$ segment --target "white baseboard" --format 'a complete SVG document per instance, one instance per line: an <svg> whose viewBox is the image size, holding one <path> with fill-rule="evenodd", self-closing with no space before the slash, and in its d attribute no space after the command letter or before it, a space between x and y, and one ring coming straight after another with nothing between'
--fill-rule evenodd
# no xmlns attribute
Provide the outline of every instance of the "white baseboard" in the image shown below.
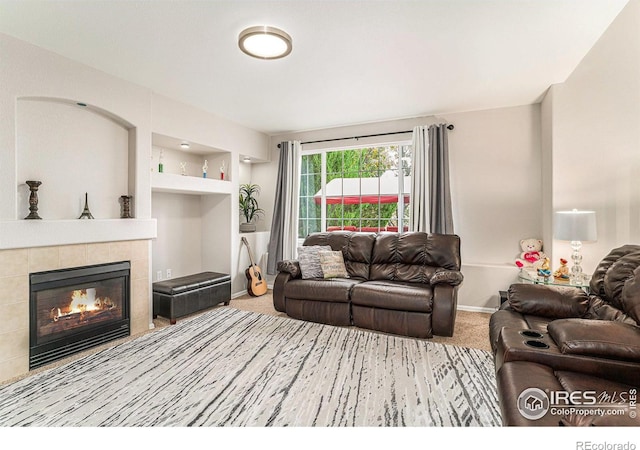
<svg viewBox="0 0 640 450"><path fill-rule="evenodd" d="M234 299L248 294L248 290L244 290L239 292L234 293L231 295L231 299ZM273 285L269 285L268 283L267 287L270 291L271 290L273 289Z"/></svg>
<svg viewBox="0 0 640 450"><path fill-rule="evenodd" d="M497 308L472 306L458 305L457 310L467 311L470 312L493 313L497 310Z"/></svg>
<svg viewBox="0 0 640 450"><path fill-rule="evenodd" d="M248 294L248 291L246 290L245 290L238 292L234 293L231 295L231 299L234 299Z"/></svg>

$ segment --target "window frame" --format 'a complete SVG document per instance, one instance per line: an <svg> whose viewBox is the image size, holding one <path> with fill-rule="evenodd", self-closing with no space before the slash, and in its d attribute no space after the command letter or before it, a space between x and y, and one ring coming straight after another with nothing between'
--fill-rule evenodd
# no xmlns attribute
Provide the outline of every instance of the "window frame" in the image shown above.
<svg viewBox="0 0 640 450"><path fill-rule="evenodd" d="M412 150L412 144L411 140L400 140L380 143L372 143L343 146L335 146L309 149L305 149L303 144L301 153L301 157L319 154L321 159L320 188L321 193L320 212L320 232L326 232L327 228L327 221L334 218L327 218L327 200L326 196L327 174L327 154L333 152L355 150L370 148L392 147L395 146L398 148L398 162L400 166L398 169L398 198L396 203L396 207L399 229L402 229L404 221L404 208L410 203L404 203L404 173L403 166L404 148L408 148ZM305 238L298 236L299 243L303 242ZM308 217L299 217L298 220L308 220ZM301 181L304 174L301 171L300 175ZM374 219L380 221L379 217ZM300 221L297 228L299 229L300 225Z"/></svg>

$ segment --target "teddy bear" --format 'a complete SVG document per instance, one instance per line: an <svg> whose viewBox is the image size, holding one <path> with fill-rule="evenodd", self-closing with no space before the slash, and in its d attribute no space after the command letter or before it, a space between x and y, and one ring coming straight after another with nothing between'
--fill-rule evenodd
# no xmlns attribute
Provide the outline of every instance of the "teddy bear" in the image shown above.
<svg viewBox="0 0 640 450"><path fill-rule="evenodd" d="M542 252L543 244L542 240L531 238L520 240L520 245L522 252L515 262L516 266L522 269L540 269L544 263L547 256Z"/></svg>

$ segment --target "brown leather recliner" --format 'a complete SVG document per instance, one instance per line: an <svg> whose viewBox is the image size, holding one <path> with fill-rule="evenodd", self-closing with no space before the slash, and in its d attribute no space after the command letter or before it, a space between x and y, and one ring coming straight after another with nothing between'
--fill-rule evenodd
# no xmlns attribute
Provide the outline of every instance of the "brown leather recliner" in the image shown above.
<svg viewBox="0 0 640 450"><path fill-rule="evenodd" d="M429 339L432 335L453 336L456 312L458 287L462 281L459 237L455 235L444 235L415 232L396 233L390 232L375 233L338 231L312 234L306 238L303 245L328 245L335 251L342 251L349 278L325 278L302 279L298 261L282 261L278 263L278 271L273 290L274 308L298 319L343 326L353 325L364 328L395 334Z"/></svg>
<svg viewBox="0 0 640 450"><path fill-rule="evenodd" d="M498 392L504 425L640 425L634 406L635 396L640 386L640 245L625 245L613 250L601 261L592 277L588 293L578 288L528 284L513 284L508 291L508 300L490 318L490 339L495 358ZM551 405L545 416L533 418L523 412L522 393L535 387L545 393L561 391L560 398L563 404ZM588 413L596 410L605 411L603 416ZM606 411L621 411L625 414L616 415ZM597 399L595 406L591 405L593 396ZM583 413L570 414L572 409Z"/></svg>

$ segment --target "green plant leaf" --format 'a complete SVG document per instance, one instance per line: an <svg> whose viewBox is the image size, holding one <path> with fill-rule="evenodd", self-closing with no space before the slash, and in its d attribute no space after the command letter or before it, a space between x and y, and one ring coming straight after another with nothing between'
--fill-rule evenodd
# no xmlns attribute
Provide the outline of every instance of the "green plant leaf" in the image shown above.
<svg viewBox="0 0 640 450"><path fill-rule="evenodd" d="M241 215L245 218L247 224L258 218L259 216L264 214L264 210L259 207L257 196L259 196L260 190L260 185L248 183L240 185L239 192L240 190L239 203Z"/></svg>

